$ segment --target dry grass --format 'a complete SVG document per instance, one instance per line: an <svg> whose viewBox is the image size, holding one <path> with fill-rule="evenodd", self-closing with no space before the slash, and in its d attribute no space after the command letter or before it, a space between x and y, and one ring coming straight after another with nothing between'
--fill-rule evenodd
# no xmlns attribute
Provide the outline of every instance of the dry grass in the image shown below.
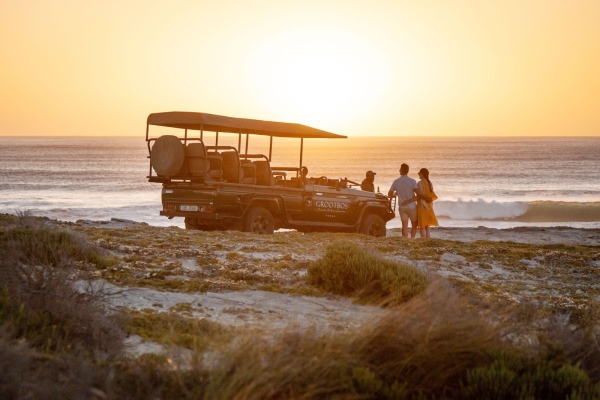
<svg viewBox="0 0 600 400"><path fill-rule="evenodd" d="M452 289L445 283L438 281L433 283L423 294L404 304L390 311L386 318L371 326L365 326L348 347L363 364L389 384L400 377L406 383L406 389L409 394L441 395L456 398L460 391L460 383L467 370L489 363L491 359L490 352L503 349L507 346L500 340L502 332L501 325L491 320L478 310L472 308Z"/></svg>
<svg viewBox="0 0 600 400"><path fill-rule="evenodd" d="M267 339L246 334L213 357L209 367L196 364L185 382L178 383L181 391L193 381L202 383L204 387L198 394L199 398L214 399L310 399L333 398L404 399L479 399L483 398L506 399L524 398L537 399L592 399L600 396L600 388L578 364L557 346L551 346L542 351L517 347L502 339L505 328L497 316L493 318L468 305L455 291L442 282L434 282L426 291L399 307L390 310L385 317L354 332L341 335L318 335L313 331L302 332L292 331Z"/></svg>

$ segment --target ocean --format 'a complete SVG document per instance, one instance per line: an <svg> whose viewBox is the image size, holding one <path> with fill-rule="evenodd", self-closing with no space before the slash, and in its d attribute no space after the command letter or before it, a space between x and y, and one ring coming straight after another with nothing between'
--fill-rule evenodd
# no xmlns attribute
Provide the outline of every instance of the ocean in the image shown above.
<svg viewBox="0 0 600 400"><path fill-rule="evenodd" d="M360 183L369 169L376 172L375 186L386 194L403 161L410 166L409 176L418 179L417 172L422 166L430 170L430 177L439 200L433 204L441 226L507 228L519 226L600 228L600 137L548 138L529 137L457 138L425 137L352 137L347 139L308 139L304 141L303 164L309 168L309 176L349 179ZM93 220L127 219L159 226L183 226L183 219L177 218L172 220L159 216L161 184L147 182L149 165L147 145L143 136L131 137L0 137L0 212L13 214L28 211L33 214L66 221ZM275 139L273 143L273 166L299 166L300 139ZM249 152L269 154L269 142L263 138L250 137ZM219 145L238 145L238 136L220 135ZM401 225L397 217L387 224L390 229Z"/></svg>

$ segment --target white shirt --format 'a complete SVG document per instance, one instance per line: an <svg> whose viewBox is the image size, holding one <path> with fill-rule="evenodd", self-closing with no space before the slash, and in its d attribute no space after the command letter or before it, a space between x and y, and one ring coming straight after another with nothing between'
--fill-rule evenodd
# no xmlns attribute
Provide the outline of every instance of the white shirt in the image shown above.
<svg viewBox="0 0 600 400"><path fill-rule="evenodd" d="M403 201L408 200L414 197L414 189L418 188L416 180L405 175L402 175L394 181L391 186L390 191L397 193L398 199L398 204L401 204ZM415 208L417 203L412 202L402 208Z"/></svg>

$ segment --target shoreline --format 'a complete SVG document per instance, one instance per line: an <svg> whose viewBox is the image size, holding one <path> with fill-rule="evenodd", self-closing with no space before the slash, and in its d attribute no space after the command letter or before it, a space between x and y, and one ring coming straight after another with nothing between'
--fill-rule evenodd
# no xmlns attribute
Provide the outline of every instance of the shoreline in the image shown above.
<svg viewBox="0 0 600 400"><path fill-rule="evenodd" d="M431 228L432 239L455 240L465 242L471 242L479 240L510 242L530 244L566 244L575 245L600 246L600 229L590 228L577 228L571 227L557 226L555 227L525 227L503 228L494 228L480 227L474 228L452 227L435 227ZM392 232L401 231L392 228Z"/></svg>

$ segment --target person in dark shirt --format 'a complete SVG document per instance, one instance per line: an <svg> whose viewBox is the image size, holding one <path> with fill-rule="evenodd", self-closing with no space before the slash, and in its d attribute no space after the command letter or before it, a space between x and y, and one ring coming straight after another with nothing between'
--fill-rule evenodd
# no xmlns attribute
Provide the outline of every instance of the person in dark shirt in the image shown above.
<svg viewBox="0 0 600 400"><path fill-rule="evenodd" d="M300 179L303 185L312 183L308 177L308 168L305 166L303 166L300 170Z"/></svg>
<svg viewBox="0 0 600 400"><path fill-rule="evenodd" d="M363 191L368 191L373 192L375 191L374 182L375 177L376 173L370 170L366 172L366 178L362 181L361 186L360 186Z"/></svg>

